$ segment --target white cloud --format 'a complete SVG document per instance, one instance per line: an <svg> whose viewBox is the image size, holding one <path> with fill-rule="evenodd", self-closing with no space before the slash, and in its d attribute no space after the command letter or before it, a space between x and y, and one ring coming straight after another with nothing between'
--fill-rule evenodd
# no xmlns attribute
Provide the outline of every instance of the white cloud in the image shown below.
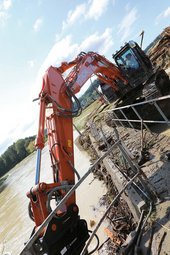
<svg viewBox="0 0 170 255"><path fill-rule="evenodd" d="M112 37L111 34L111 30L110 28L106 28L104 32L102 34L97 32L89 36L83 40L80 44L73 42L73 39L71 35L67 35L67 36L57 41L53 46L49 52L46 58L42 64L39 70L36 81L34 84L37 84L37 87L32 88L33 94L32 92L32 97L36 97L39 94L41 87L42 78L45 72L48 68L48 67L52 65L56 66L60 66L61 62L74 60L73 59L82 51L94 51L99 53L100 54L106 54L108 51L113 45Z"/></svg>
<svg viewBox="0 0 170 255"><path fill-rule="evenodd" d="M70 10L68 13L66 22L63 22L63 29L70 25L74 24L76 21L84 15L86 9L86 5L84 4L80 4L82 5L77 5L75 9L74 10Z"/></svg>
<svg viewBox="0 0 170 255"><path fill-rule="evenodd" d="M6 22L9 18L10 16L8 12L9 9L12 5L12 0L3 0L0 4L0 25L3 26L4 26Z"/></svg>
<svg viewBox="0 0 170 255"><path fill-rule="evenodd" d="M74 24L75 22L79 20L79 22L83 20L92 19L96 20L99 19L106 10L110 0L99 0L101 1L95 0L89 0L89 1L82 4L76 6L74 10L69 11L67 17L66 21L63 22L63 29L64 29L69 26ZM114 5L114 0L113 3ZM80 17L80 21L79 19Z"/></svg>
<svg viewBox="0 0 170 255"><path fill-rule="evenodd" d="M16 114L11 114L9 119L6 116L7 112L11 112L11 105L7 104L4 105L4 106L6 110L5 111L1 113L1 118L6 120L5 121L5 125L1 125L1 131L4 135L0 137L0 154L2 154L7 148L10 145L17 140L21 138L27 137L36 134L38 129L38 118L39 106L36 106L36 103L33 103L32 100L28 99L29 95L26 96L24 102L25 103L21 102L14 103L12 107L13 113L18 113ZM22 117L22 122L21 119L21 115Z"/></svg>
<svg viewBox="0 0 170 255"><path fill-rule="evenodd" d="M137 10L138 9L134 8L130 10L125 16L119 25L118 24L119 30L118 32L121 36L121 42L126 40L131 34L132 27L135 22L137 18Z"/></svg>
<svg viewBox="0 0 170 255"><path fill-rule="evenodd" d="M66 61L71 61L73 57L74 59L80 51L96 51L100 53L101 54L106 54L107 52L113 44L111 33L111 29L107 27L103 33L103 34L97 32L91 35L86 38L79 44L72 42L72 36L68 35L60 40L56 42L50 51L42 66L43 66L44 72L50 65L54 65L56 66L61 64L61 62Z"/></svg>
<svg viewBox="0 0 170 255"><path fill-rule="evenodd" d="M161 18L166 18L170 16L170 5L167 9L162 12L156 17L155 22L156 24L161 23L159 22L163 19Z"/></svg>
<svg viewBox="0 0 170 255"><path fill-rule="evenodd" d="M163 17L166 18L170 16L170 5L163 13Z"/></svg>
<svg viewBox="0 0 170 255"><path fill-rule="evenodd" d="M8 10L12 5L12 1L10 0L4 0L2 4L4 10Z"/></svg>
<svg viewBox="0 0 170 255"><path fill-rule="evenodd" d="M33 26L34 31L37 32L39 31L41 26L42 26L43 20L40 18L38 18L35 22Z"/></svg>
<svg viewBox="0 0 170 255"><path fill-rule="evenodd" d="M85 18L89 19L93 19L98 20L100 17L105 11L109 2L109 0L99 0L101 1L95 0L89 0L88 5L88 9L86 15L85 13Z"/></svg>
<svg viewBox="0 0 170 255"><path fill-rule="evenodd" d="M70 61L73 56L75 57L77 53L78 44L72 42L72 37L69 35L67 35L67 36L56 42L51 49L48 54L46 58L42 64L38 72L37 77L35 83L37 86L32 87L32 97L36 97L39 93L41 89L42 78L45 72L51 65L55 66L59 66L61 63L62 62L66 61Z"/></svg>
<svg viewBox="0 0 170 255"><path fill-rule="evenodd" d="M113 43L111 33L111 29L107 27L103 34L100 34L97 32L91 35L84 40L80 45L80 51L95 51L100 53L101 54L106 54L108 51L113 45Z"/></svg>
<svg viewBox="0 0 170 255"><path fill-rule="evenodd" d="M76 49L78 48L78 44L74 43L72 43L72 37L69 35L68 35L62 39L61 40L56 42L53 46L48 54L48 55L45 60L41 67L44 71L50 66L53 65L60 65L60 63L64 61L68 61L70 56L76 54Z"/></svg>
<svg viewBox="0 0 170 255"><path fill-rule="evenodd" d="M74 42L73 38L70 34L64 37L57 41L50 50L46 58L42 64L37 75L37 78L35 82L30 82L32 83L27 86L31 88L30 95L27 95L26 99L24 99L24 108L21 101L19 105L17 104L13 107L13 111L17 113L17 117L14 113L7 121L6 120L8 127L14 126L15 128L11 130L4 127L3 133L3 137L0 137L0 143L3 144L3 141L6 145L10 145L13 142L22 137L32 135L36 133L38 129L38 122L39 108L38 103L31 103L32 99L37 97L39 95L42 85L42 78L47 68L51 65L59 66L63 61L70 61L74 59L80 51L86 51L93 50L97 51L101 54L106 54L108 50L113 44L111 36L111 29L107 27L103 33L96 32L95 34L91 35L80 42L80 44ZM10 106L6 105L5 107L6 111L2 113L2 119L6 119L6 112L11 111ZM33 59L29 61L31 66L35 64L35 60ZM8 137L10 141L4 141L3 138ZM81 92L84 90L86 86L84 86ZM5 149L0 147L0 151ZM22 117L22 123L21 120L21 115Z"/></svg>

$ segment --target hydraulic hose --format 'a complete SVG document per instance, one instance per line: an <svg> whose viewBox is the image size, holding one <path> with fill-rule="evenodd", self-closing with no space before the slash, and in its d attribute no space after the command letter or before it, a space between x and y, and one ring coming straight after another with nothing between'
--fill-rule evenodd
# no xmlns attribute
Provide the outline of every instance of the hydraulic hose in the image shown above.
<svg viewBox="0 0 170 255"><path fill-rule="evenodd" d="M96 233L95 235L94 235L97 241L96 247L91 251L87 253L89 254L87 255L90 255L94 253L98 248L100 243L99 238ZM93 231L89 230L88 231L89 233L93 233Z"/></svg>
<svg viewBox="0 0 170 255"><path fill-rule="evenodd" d="M73 97L76 103L77 107L77 109L75 110L67 109L65 108L56 101L52 96L48 95L48 96L52 101L53 102L57 105L57 107L61 112L62 116L67 117L76 117L80 115L82 111L82 108L80 102L76 96L74 94L68 86L67 89L67 94L70 100L71 100L72 96Z"/></svg>
<svg viewBox="0 0 170 255"><path fill-rule="evenodd" d="M68 190L69 191L73 186L74 185L70 185L66 184L66 185L59 186L54 188L49 192L47 200L47 204L46 205L49 213L53 212L52 211L50 204L50 202L54 193L55 192L56 192L62 189L64 190ZM59 200L58 203L60 202ZM60 200L62 200L61 198Z"/></svg>

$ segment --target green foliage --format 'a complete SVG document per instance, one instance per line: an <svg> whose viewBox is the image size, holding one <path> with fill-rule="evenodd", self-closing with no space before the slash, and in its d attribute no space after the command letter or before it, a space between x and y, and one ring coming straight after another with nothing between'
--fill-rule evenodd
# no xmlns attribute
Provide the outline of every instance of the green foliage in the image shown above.
<svg viewBox="0 0 170 255"><path fill-rule="evenodd" d="M31 136L24 139L20 139L12 145L8 147L8 149L1 155L0 160L0 177L7 173L9 170L22 160L27 156L32 153L35 149L34 144L35 136Z"/></svg>
<svg viewBox="0 0 170 255"><path fill-rule="evenodd" d="M27 153L25 145L25 141L24 140L26 139L19 139L15 144L14 146L16 150L18 158L19 160L20 158L20 161L27 156Z"/></svg>
<svg viewBox="0 0 170 255"><path fill-rule="evenodd" d="M26 148L27 151L30 155L35 149L34 141L30 141L27 147Z"/></svg>
<svg viewBox="0 0 170 255"><path fill-rule="evenodd" d="M2 157L0 157L0 176L3 176L5 173L5 165L4 161Z"/></svg>

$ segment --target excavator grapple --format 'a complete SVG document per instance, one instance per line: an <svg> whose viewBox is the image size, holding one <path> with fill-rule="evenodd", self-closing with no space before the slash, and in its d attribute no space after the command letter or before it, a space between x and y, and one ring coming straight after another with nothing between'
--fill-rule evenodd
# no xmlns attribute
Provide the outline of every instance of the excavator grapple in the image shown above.
<svg viewBox="0 0 170 255"><path fill-rule="evenodd" d="M86 242L89 237L88 231L87 224L85 220L81 220L79 216L78 215L78 208L76 205L73 205L69 206L66 214L61 216L55 216L49 223L45 231L41 237L36 241L32 247L32 254L43 255L43 254L54 255L79 255L84 247Z"/></svg>

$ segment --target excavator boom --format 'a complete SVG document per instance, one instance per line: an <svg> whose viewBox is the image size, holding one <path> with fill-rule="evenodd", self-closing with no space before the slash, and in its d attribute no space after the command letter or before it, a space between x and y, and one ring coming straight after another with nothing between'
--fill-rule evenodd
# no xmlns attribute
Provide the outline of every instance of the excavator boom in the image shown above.
<svg viewBox="0 0 170 255"><path fill-rule="evenodd" d="M29 210L29 214L35 225L32 236L47 218L51 212L53 202L56 206L62 200L75 183L74 153L73 146L73 127L72 118L81 113L81 105L75 95L93 74L97 75L100 79L111 86L114 90L118 90L117 81L120 80L125 84L127 83L118 68L103 56L93 52L79 54L73 61L62 63L60 67L49 67L43 78L42 89L39 95L40 103L39 126L36 142L37 156L35 184L27 194L30 200ZM43 230L32 247L31 254L41 254L56 255L61 254L68 255L79 255L89 237L86 221L80 219L78 206L76 204L75 193L73 193L61 208L57 211L55 216ZM50 158L51 158L53 182L49 183L41 182L41 156L44 145L44 135L46 125L48 139ZM73 68L64 80L62 73L71 68ZM73 110L72 98L77 104L77 109Z"/></svg>
<svg viewBox="0 0 170 255"><path fill-rule="evenodd" d="M116 66L103 56L99 55L99 54L94 52L90 52L86 53L83 52L78 55L77 60L78 60L76 64L71 72L66 79L66 84L71 87L74 92L75 93L79 92L81 88L92 75L96 75L99 79L105 83L106 83L112 87L114 91L120 90L117 84L117 80L123 82L126 86L128 83L126 79L125 79L120 71Z"/></svg>

